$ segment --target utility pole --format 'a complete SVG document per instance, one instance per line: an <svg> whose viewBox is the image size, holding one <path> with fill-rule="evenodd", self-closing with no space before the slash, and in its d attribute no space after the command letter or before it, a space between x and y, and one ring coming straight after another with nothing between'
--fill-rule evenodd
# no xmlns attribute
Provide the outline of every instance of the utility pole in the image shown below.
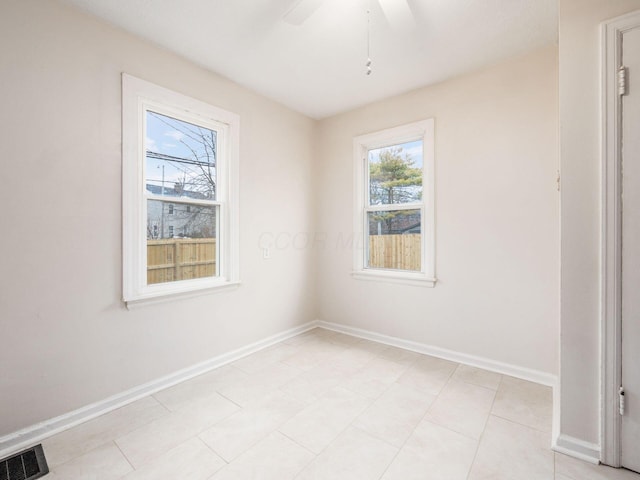
<svg viewBox="0 0 640 480"><path fill-rule="evenodd" d="M163 199L161 202L161 229L160 238L165 238L164 229L164 209L165 203ZM161 194L164 198L165 190L165 166L161 165L162 173Z"/></svg>

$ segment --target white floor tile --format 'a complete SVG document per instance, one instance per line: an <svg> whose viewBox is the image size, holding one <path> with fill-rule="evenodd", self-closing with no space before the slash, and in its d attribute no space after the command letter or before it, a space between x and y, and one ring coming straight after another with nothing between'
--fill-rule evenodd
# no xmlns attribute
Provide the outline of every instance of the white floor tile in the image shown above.
<svg viewBox="0 0 640 480"><path fill-rule="evenodd" d="M155 398L171 411L177 411L188 406L194 401L214 395L220 390L228 387L249 377L249 375L231 366L224 366L211 371L154 394Z"/></svg>
<svg viewBox="0 0 640 480"><path fill-rule="evenodd" d="M372 404L354 421L353 425L358 428L397 447L401 447L412 433L435 399L433 396L404 385L394 384Z"/></svg>
<svg viewBox="0 0 640 480"><path fill-rule="evenodd" d="M214 453L198 438L194 437L155 459L143 465L138 469L124 476L121 480L173 480L177 479L200 480L205 480L226 465L225 461Z"/></svg>
<svg viewBox="0 0 640 480"><path fill-rule="evenodd" d="M494 415L546 432L551 432L552 412L552 388L512 377L504 376L499 386L492 411Z"/></svg>
<svg viewBox="0 0 640 480"><path fill-rule="evenodd" d="M210 480L291 480L314 458L313 454L278 432L274 432L213 476Z"/></svg>
<svg viewBox="0 0 640 480"><path fill-rule="evenodd" d="M550 439L547 433L491 415L488 421L478 448L477 454L469 476L469 480L500 480L504 479L553 480L554 472L554 464L553 453L550 449Z"/></svg>
<svg viewBox="0 0 640 480"><path fill-rule="evenodd" d="M67 480L115 480L120 478L124 475L133 470L131 466L121 452L113 442L109 442L81 456L53 468L56 478Z"/></svg>
<svg viewBox="0 0 640 480"><path fill-rule="evenodd" d="M132 465L136 468L153 459L158 457L209 427L239 410L239 406L218 395L197 402L193 402L190 407L169 414L117 439L116 442Z"/></svg>
<svg viewBox="0 0 640 480"><path fill-rule="evenodd" d="M360 339L359 342L354 345L354 348L357 348L368 351L375 354L377 356L383 351L388 349L388 346L380 343L364 339Z"/></svg>
<svg viewBox="0 0 640 480"><path fill-rule="evenodd" d="M398 449L355 428L351 427L343 433L325 450L308 465L295 480L378 480L397 453Z"/></svg>
<svg viewBox="0 0 640 480"><path fill-rule="evenodd" d="M375 358L361 369L349 377L343 385L344 387L369 398L376 399L394 383L410 366L405 363L397 363L393 361L381 358Z"/></svg>
<svg viewBox="0 0 640 480"><path fill-rule="evenodd" d="M461 364L457 368L452 377L453 379L481 386L495 390L497 389L503 375L482 369Z"/></svg>
<svg viewBox="0 0 640 480"><path fill-rule="evenodd" d="M426 415L426 419L474 439L479 439L483 431L489 415L496 391L487 388L451 379L446 385Z"/></svg>
<svg viewBox="0 0 640 480"><path fill-rule="evenodd" d="M315 453L319 453L330 443L369 405L370 400L346 389L338 387L328 392L321 398L284 424L280 429L283 434Z"/></svg>
<svg viewBox="0 0 640 480"><path fill-rule="evenodd" d="M477 447L476 441L438 425L423 420L416 429L405 445L401 450L382 478L384 480L465 480L471 466ZM528 477L522 477L523 480Z"/></svg>
<svg viewBox="0 0 640 480"><path fill-rule="evenodd" d="M288 395L304 403L309 404L314 402L324 395L328 391L346 382L351 377L345 371L335 366L327 365L321 365L300 374L279 388Z"/></svg>
<svg viewBox="0 0 640 480"><path fill-rule="evenodd" d="M635 473L624 469L617 469L602 465L596 465L558 453L555 453L555 467L556 475L560 474L572 480L640 480L640 474Z"/></svg>
<svg viewBox="0 0 640 480"><path fill-rule="evenodd" d="M289 345L297 346L301 345L313 340L317 340L321 338L320 332L325 331L320 328L314 328L303 333L290 338L281 343Z"/></svg>
<svg viewBox="0 0 640 480"><path fill-rule="evenodd" d="M425 392L432 395L438 395L449 379L457 367L456 363L434 357L426 356L422 356L412 363L408 370L398 379L398 383L404 384Z"/></svg>
<svg viewBox="0 0 640 480"><path fill-rule="evenodd" d="M285 364L303 370L308 370L327 363L334 357L344 351L346 347L337 345L318 338L314 338L304 344L304 348L299 349L299 351L281 362Z"/></svg>
<svg viewBox="0 0 640 480"><path fill-rule="evenodd" d="M256 373L250 375L244 379L219 390L222 395L240 406L244 406L252 402L263 398L283 385L302 373L304 371L280 362L277 362Z"/></svg>
<svg viewBox="0 0 640 480"><path fill-rule="evenodd" d="M375 358L375 354L368 350L358 348L358 344L355 344L329 359L326 364L332 367L337 368L349 374L353 374L354 373L369 363L371 360Z"/></svg>
<svg viewBox="0 0 640 480"><path fill-rule="evenodd" d="M339 345L350 347L360 342L360 338L338 332L332 332L333 334L328 335L325 337L327 341L334 344Z"/></svg>
<svg viewBox="0 0 640 480"><path fill-rule="evenodd" d="M228 462L231 461L279 427L286 421L302 410L306 405L279 392L274 392L265 399L249 405L240 411L225 419L198 435L208 446Z"/></svg>
<svg viewBox="0 0 640 480"><path fill-rule="evenodd" d="M627 471L591 465L550 451L551 388L475 368L317 328L228 365L199 376L43 441L43 445L52 471L47 480L158 480L180 478L191 480L315 479L456 480L640 480L640 476Z"/></svg>
<svg viewBox="0 0 640 480"><path fill-rule="evenodd" d="M293 346L285 344L277 344L233 362L231 365L232 366L246 373L251 374L259 372L269 366L286 359L297 353L298 349Z"/></svg>
<svg viewBox="0 0 640 480"><path fill-rule="evenodd" d="M42 443L49 467L53 467L68 461L107 443L156 419L169 414L168 410L150 396L142 399L108 413L46 439Z"/></svg>
<svg viewBox="0 0 640 480"><path fill-rule="evenodd" d="M418 353L407 350L400 348L390 346L383 350L378 353L378 357L398 363L409 365L417 360L423 356Z"/></svg>

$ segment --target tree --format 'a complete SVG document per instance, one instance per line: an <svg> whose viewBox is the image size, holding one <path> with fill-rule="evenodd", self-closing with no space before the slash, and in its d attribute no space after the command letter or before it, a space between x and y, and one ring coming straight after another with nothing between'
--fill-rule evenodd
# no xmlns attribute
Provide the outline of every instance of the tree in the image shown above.
<svg viewBox="0 0 640 480"><path fill-rule="evenodd" d="M190 153L190 159L186 156L174 156L147 150L147 157L168 162L177 170L181 171L183 178L175 184L183 191L198 192L205 198L211 199L215 198L216 186L216 174L217 136L215 131L153 112L147 112L151 116L172 129L177 136L173 137Z"/></svg>
<svg viewBox="0 0 640 480"><path fill-rule="evenodd" d="M422 196L422 169L415 167L415 163L409 154L403 151L402 146L380 149L379 160L369 163L370 205L404 204L419 201ZM385 222L385 232L390 233L392 229L392 222L394 218L404 212L398 211L385 211L372 215L372 220L376 222Z"/></svg>

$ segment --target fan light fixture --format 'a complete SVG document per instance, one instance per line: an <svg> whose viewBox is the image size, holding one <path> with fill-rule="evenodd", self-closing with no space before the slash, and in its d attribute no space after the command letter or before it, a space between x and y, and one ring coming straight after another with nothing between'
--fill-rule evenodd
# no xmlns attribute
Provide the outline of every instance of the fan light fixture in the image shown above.
<svg viewBox="0 0 640 480"><path fill-rule="evenodd" d="M367 55L366 70L366 74L367 76L371 75L372 71L371 64L372 66L372 61L370 55L370 5L368 5L367 8Z"/></svg>

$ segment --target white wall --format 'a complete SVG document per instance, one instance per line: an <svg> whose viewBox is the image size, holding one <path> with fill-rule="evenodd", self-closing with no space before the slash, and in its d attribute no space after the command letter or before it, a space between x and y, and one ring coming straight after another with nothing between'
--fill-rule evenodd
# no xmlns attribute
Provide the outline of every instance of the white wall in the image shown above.
<svg viewBox="0 0 640 480"><path fill-rule="evenodd" d="M559 195L555 187L558 164L557 128L557 48L549 47L491 68L393 98L319 122L318 225L324 243L318 255L319 312L322 319L557 375L559 307ZM357 280L351 278L352 250L346 242L352 231L353 160L352 143L354 136L434 116L436 124L436 266L438 283L434 289Z"/></svg>
<svg viewBox="0 0 640 480"><path fill-rule="evenodd" d="M601 185L600 132L600 23L608 19L640 8L640 0L559 0L559 13L560 108L562 189L561 206L562 239L561 290L561 434L599 446L600 347L600 189Z"/></svg>
<svg viewBox="0 0 640 480"><path fill-rule="evenodd" d="M258 240L264 231L306 232L312 230L312 168L315 122L156 47L51 0L1 0L0 5L0 140L3 179L0 194L2 233L0 237L0 436L71 410L316 318L313 258L309 248L274 250L271 260L263 260ZM238 290L127 311L121 301L121 76L123 71L240 114L241 120L241 286Z"/></svg>

